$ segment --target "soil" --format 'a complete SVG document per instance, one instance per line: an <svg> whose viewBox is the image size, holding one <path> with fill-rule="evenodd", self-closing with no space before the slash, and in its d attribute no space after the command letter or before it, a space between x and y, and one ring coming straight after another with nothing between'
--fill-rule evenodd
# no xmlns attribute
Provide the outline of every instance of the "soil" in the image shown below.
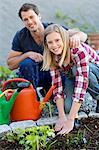
<svg viewBox="0 0 99 150"><path fill-rule="evenodd" d="M57 136L53 139L51 139L49 143L51 143L51 149L49 150L99 150L99 118L88 118L86 119L82 119L81 121L81 125L78 129L74 129L70 134L63 136ZM7 141L4 140L0 140L0 150L24 150L24 147L22 146L17 143L11 143ZM69 144L69 140L66 140L66 139L68 135L68 139L72 138L70 137L75 137L75 141L73 138Z"/></svg>

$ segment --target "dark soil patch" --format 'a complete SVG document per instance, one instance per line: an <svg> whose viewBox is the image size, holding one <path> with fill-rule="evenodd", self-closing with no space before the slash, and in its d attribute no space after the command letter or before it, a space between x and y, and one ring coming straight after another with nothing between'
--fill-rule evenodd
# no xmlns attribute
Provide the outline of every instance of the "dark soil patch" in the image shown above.
<svg viewBox="0 0 99 150"><path fill-rule="evenodd" d="M69 138L73 136L73 138L76 134L76 138L75 141L69 142L69 144L66 144L67 139L66 141L67 136L59 136L56 138L57 142L52 146L52 150L83 150L81 149L86 150L99 150L99 118L90 118L86 119L82 119L81 121L81 125L79 129L75 129L70 133L68 138L71 139ZM78 136L79 139L77 143L77 138L78 130L80 134ZM73 139L74 141L74 138ZM55 142L55 139L54 140Z"/></svg>
<svg viewBox="0 0 99 150"><path fill-rule="evenodd" d="M82 150L80 149L87 150L99 150L99 118L90 118L86 119L82 119L81 121L81 125L79 129L75 129L69 134L68 135L68 139L72 137L76 137L74 141L74 138L69 144L69 140L67 140L67 135L65 136L57 136L49 142L52 144L52 145L50 150ZM0 150L24 150L24 147L20 145L17 143L11 143L7 141L3 140L0 140ZM77 133L79 133L78 135L77 137Z"/></svg>
<svg viewBox="0 0 99 150"><path fill-rule="evenodd" d="M19 143L12 143L5 140L1 140L0 143L0 150L24 150L23 146L18 144Z"/></svg>

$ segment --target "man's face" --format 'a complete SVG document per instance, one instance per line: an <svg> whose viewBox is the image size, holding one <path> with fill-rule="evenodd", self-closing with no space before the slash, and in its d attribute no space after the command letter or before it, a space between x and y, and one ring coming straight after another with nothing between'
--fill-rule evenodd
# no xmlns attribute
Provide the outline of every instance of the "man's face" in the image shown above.
<svg viewBox="0 0 99 150"><path fill-rule="evenodd" d="M36 32L38 28L40 23L41 23L40 17L31 9L27 11L22 11L21 13L22 19L26 28L31 32Z"/></svg>

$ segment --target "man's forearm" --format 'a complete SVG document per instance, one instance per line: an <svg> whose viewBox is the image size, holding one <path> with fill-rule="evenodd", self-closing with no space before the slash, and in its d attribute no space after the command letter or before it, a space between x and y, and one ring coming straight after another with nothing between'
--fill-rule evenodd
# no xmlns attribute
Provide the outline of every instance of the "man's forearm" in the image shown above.
<svg viewBox="0 0 99 150"><path fill-rule="evenodd" d="M19 55L21 56L17 56L10 58L8 58L7 63L8 66L10 70L13 70L18 68L19 67L19 63L22 61L26 58L27 58L26 52L25 54Z"/></svg>
<svg viewBox="0 0 99 150"><path fill-rule="evenodd" d="M87 34L79 30L73 29L69 29L68 32L70 37L74 36L78 36L78 38L79 38L81 42L85 42L87 39Z"/></svg>
<svg viewBox="0 0 99 150"><path fill-rule="evenodd" d="M85 42L87 39L87 34L83 32L79 31L79 32L75 34L78 36L79 36L81 42Z"/></svg>

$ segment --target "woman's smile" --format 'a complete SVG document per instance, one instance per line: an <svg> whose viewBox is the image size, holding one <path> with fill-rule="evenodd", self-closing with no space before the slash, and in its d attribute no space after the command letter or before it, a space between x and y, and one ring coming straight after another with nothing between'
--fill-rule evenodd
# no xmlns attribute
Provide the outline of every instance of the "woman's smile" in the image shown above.
<svg viewBox="0 0 99 150"><path fill-rule="evenodd" d="M59 33L58 32L55 32L48 34L46 38L47 45L51 52L52 52L56 55L58 55L62 53L63 47L63 42L61 37Z"/></svg>

